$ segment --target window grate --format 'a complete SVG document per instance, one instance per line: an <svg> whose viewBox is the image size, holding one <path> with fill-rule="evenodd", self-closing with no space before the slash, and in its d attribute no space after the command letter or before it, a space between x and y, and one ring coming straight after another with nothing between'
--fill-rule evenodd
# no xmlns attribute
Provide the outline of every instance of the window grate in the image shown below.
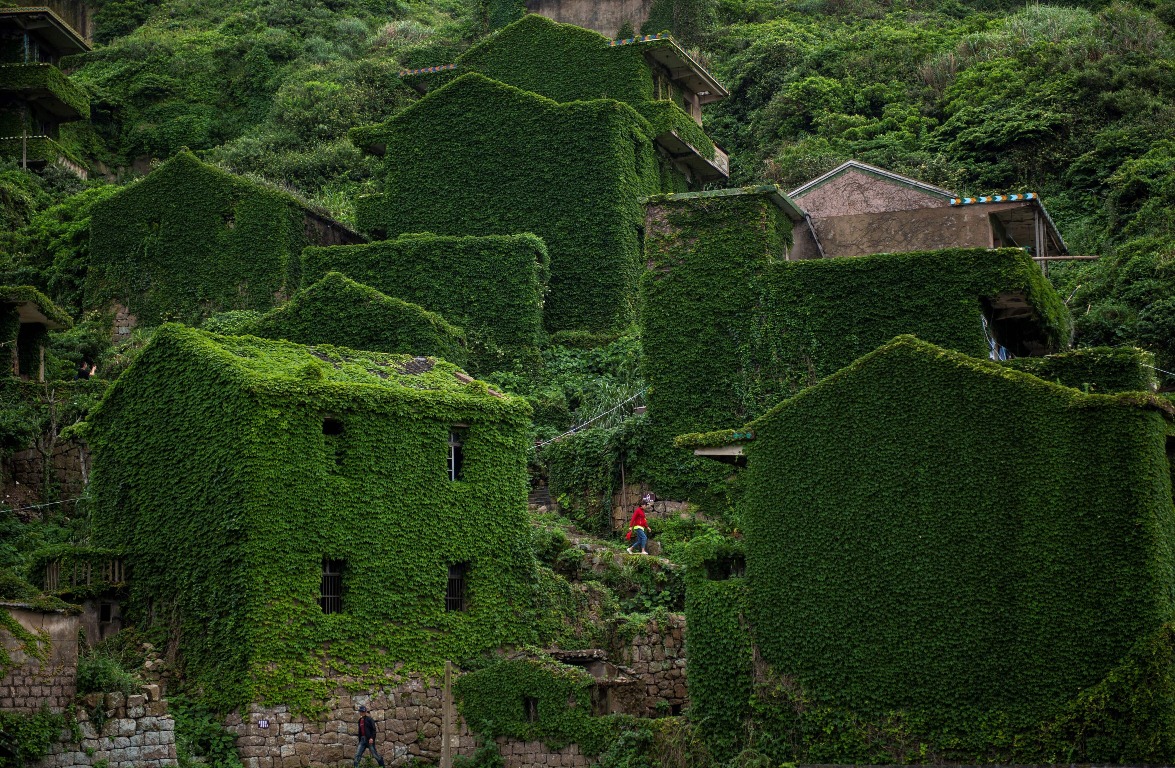
<svg viewBox="0 0 1175 768"><path fill-rule="evenodd" d="M447 588L445 600L446 611L453 612L466 611L466 584L469 568L468 562L449 565Z"/></svg>
<svg viewBox="0 0 1175 768"><path fill-rule="evenodd" d="M61 564L58 559L47 564L44 577L44 587L45 591L50 592L57 591L60 583L60 572Z"/></svg>
<svg viewBox="0 0 1175 768"><path fill-rule="evenodd" d="M523 706L527 722L532 723L538 722L539 715L538 710L538 697L527 696L523 698Z"/></svg>
<svg viewBox="0 0 1175 768"><path fill-rule="evenodd" d="M321 611L325 614L342 613L342 594L344 561L324 558L322 566L322 576L320 602Z"/></svg>

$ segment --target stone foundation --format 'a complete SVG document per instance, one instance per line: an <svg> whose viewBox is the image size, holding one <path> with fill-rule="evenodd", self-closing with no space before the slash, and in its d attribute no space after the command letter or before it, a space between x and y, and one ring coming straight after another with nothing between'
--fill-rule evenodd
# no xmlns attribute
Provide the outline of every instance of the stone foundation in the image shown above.
<svg viewBox="0 0 1175 768"><path fill-rule="evenodd" d="M376 747L388 766L405 764L414 757L437 762L441 753L442 702L443 692L440 679L410 676L401 683L369 695L352 694L340 688L329 702L326 714L315 720L291 714L288 707L252 705L244 717L236 713L227 718L226 727L238 736L238 752L246 768L302 768L306 766L331 765L352 761L358 745L358 707L365 704L376 725ZM453 706L452 755L471 755L477 747L473 737Z"/></svg>
<svg viewBox="0 0 1175 768"><path fill-rule="evenodd" d="M534 766L568 766L578 768L592 765L594 760L581 754L577 745L573 744L558 750L552 750L539 741L523 742L505 737L498 737L497 742L499 751L503 758L506 768L530 768Z"/></svg>
<svg viewBox="0 0 1175 768"><path fill-rule="evenodd" d="M89 768L103 762L110 768L173 768L178 765L175 744L174 722L167 712L167 703L161 699L159 685L146 685L140 695L125 696L121 694L90 694L74 711L83 739L73 744L70 730L63 731L61 740L51 748L49 755L38 764L36 768Z"/></svg>
<svg viewBox="0 0 1175 768"><path fill-rule="evenodd" d="M617 690L617 696L623 697L623 711L637 716L658 717L680 713L688 704L685 670L686 670L685 639L686 623L684 614L670 614L663 624L653 623L627 645L613 649L610 657L638 682Z"/></svg>

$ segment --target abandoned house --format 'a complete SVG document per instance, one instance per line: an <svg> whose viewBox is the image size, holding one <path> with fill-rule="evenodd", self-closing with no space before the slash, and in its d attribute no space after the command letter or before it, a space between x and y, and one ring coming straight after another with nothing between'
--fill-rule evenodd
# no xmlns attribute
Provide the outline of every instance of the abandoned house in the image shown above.
<svg viewBox="0 0 1175 768"><path fill-rule="evenodd" d="M860 162L849 161L787 193L810 216L807 227L797 228L793 258L806 259L957 248L985 248L1016 247L1025 249L1039 262L1068 255L1066 245L1039 197L1032 192L963 198L954 192Z"/></svg>
<svg viewBox="0 0 1175 768"><path fill-rule="evenodd" d="M641 199L652 193L689 190L728 176L728 160L700 128L702 105L727 95L721 85L667 36L614 41L594 32L530 14L465 52L454 65L402 73L409 81L432 86L425 97L382 124L352 129L351 140L366 151L388 157L385 190L356 200L358 228L378 238L423 232L451 235L508 235L529 232L543 238L550 255L550 292L543 312L546 329L603 331L626 326L635 318L636 284L640 273Z"/></svg>
<svg viewBox="0 0 1175 768"><path fill-rule="evenodd" d="M175 324L161 326L135 363L115 382L89 420L96 540L125 553L124 563L133 572L128 609L139 626L163 619L175 623L190 676L218 703L231 707L259 699L280 702L308 687L323 698L334 688L323 679L383 680L395 670L432 669L445 659L466 658L515 641L526 632L520 612L528 603L534 565L526 530L528 407L524 400L495 392L449 363L433 359L211 334Z"/></svg>
<svg viewBox="0 0 1175 768"><path fill-rule="evenodd" d="M46 2L19 1L0 7L0 156L12 159L25 168L39 169L49 164L60 165L84 180L88 172L83 161L59 142L62 124L90 118L89 100L57 66L61 57L90 50L90 9L79 0L50 0Z"/></svg>
<svg viewBox="0 0 1175 768"><path fill-rule="evenodd" d="M0 286L0 344L9 348L12 375L24 380L45 381L45 348L48 330L69 329L73 323L69 316L55 305L44 295L31 286Z"/></svg>
<svg viewBox="0 0 1175 768"><path fill-rule="evenodd" d="M794 239L807 229L801 211L773 186L747 189L664 195L647 200L645 256L650 269L641 278L643 367L650 389L648 408L658 437L652 450L665 452L667 466L683 463L669 458L673 436L716 427L736 428L757 417L778 402L829 375L897 335L911 333L927 341L977 357L1040 356L1057 350L1068 341L1069 319L1061 297L1023 250L975 248L790 261ZM652 489L661 496L687 499L691 484L715 471L699 463L694 477L684 471L657 478Z"/></svg>
<svg viewBox="0 0 1175 768"><path fill-rule="evenodd" d="M287 192L205 163L183 150L144 177L94 206L91 222L92 266L86 279L87 306L118 305L138 323L153 325L169 319L196 323L213 313L229 310L268 310L290 296L299 286L299 256L306 245L331 245L364 242L364 238L316 211ZM128 333L135 322L119 322L119 330Z"/></svg>
<svg viewBox="0 0 1175 768"><path fill-rule="evenodd" d="M903 335L735 430L680 436L678 444L701 456L744 462L745 607L751 643L729 643L730 655L690 659L690 687L739 673L768 687L772 673L812 705L885 713L918 712L931 718L957 711L959 701L1007 724L1009 732L1031 731L1083 695L1116 690L1094 688L1127 668L1132 647L1161 631L1171 614L1175 523L1171 486L1172 420L1170 403L1148 394L1091 395ZM694 697L695 714L702 720L727 702Z"/></svg>

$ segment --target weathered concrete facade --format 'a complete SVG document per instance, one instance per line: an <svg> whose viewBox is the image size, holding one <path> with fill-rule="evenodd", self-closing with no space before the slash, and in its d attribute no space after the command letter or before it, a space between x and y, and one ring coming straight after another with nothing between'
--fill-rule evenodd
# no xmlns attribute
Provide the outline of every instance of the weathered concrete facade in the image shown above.
<svg viewBox="0 0 1175 768"><path fill-rule="evenodd" d="M626 23L630 24L634 32L639 33L641 27L648 19L653 0L527 0L526 6L528 11L554 20L558 22L572 24L590 29L612 38L618 37L620 30Z"/></svg>
<svg viewBox="0 0 1175 768"><path fill-rule="evenodd" d="M34 713L45 707L55 714L68 711L76 691L79 616L61 611L39 611L19 603L0 603L0 610L5 610L23 627L48 641L40 646L44 649L45 658L41 659L22 649L22 643L6 632L0 634L0 640L12 659L13 665L0 681L0 710Z"/></svg>

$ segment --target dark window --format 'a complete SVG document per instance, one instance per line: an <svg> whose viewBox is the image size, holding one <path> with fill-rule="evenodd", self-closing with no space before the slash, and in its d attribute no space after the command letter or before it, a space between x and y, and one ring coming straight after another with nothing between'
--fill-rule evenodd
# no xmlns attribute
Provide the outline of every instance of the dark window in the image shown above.
<svg viewBox="0 0 1175 768"><path fill-rule="evenodd" d="M524 712L527 722L534 723L538 721L538 698L527 696L523 698L523 704Z"/></svg>
<svg viewBox="0 0 1175 768"><path fill-rule="evenodd" d="M466 584L469 568L469 563L457 563L449 566L445 603L446 611L466 611Z"/></svg>
<svg viewBox="0 0 1175 768"><path fill-rule="evenodd" d="M449 480L459 481L464 479L464 445L467 435L466 430L454 428L450 432L448 446L448 457L447 468Z"/></svg>
<svg viewBox="0 0 1175 768"><path fill-rule="evenodd" d="M681 703L670 704L670 715L675 717L681 715L683 707Z"/></svg>
<svg viewBox="0 0 1175 768"><path fill-rule="evenodd" d="M335 470L342 465L344 452L344 427L341 420L332 417L328 417L323 420L322 429L326 451L328 458L333 460Z"/></svg>
<svg viewBox="0 0 1175 768"><path fill-rule="evenodd" d="M322 574L320 602L320 606L324 614L342 613L342 598L344 561L324 558L322 562Z"/></svg>
<svg viewBox="0 0 1175 768"><path fill-rule="evenodd" d="M1168 468L1171 479L1173 500L1175 503L1175 435L1168 435L1166 439L1166 453L1168 461Z"/></svg>
<svg viewBox="0 0 1175 768"><path fill-rule="evenodd" d="M610 690L607 686L593 685L591 689L591 694L592 714L595 716L603 716L611 713L611 699Z"/></svg>
<svg viewBox="0 0 1175 768"><path fill-rule="evenodd" d="M113 605L108 602L102 602L99 606L99 624L110 624L113 619Z"/></svg>
<svg viewBox="0 0 1175 768"><path fill-rule="evenodd" d="M745 575L745 557L737 554L722 558L717 558L705 561L705 566L708 580L727 580L731 578L739 578Z"/></svg>

